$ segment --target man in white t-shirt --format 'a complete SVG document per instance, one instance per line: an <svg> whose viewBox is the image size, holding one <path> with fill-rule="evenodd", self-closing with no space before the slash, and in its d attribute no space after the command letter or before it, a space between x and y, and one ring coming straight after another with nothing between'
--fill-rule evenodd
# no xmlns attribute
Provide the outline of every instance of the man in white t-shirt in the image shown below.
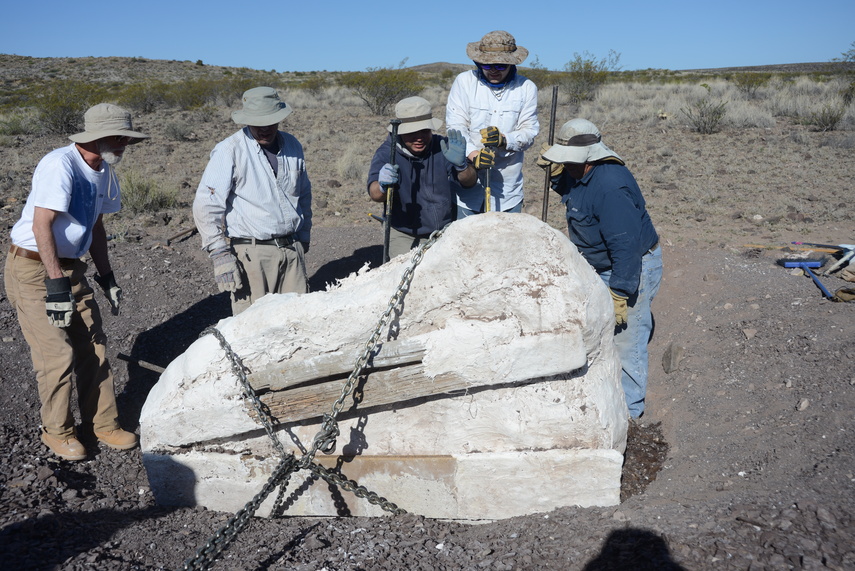
<svg viewBox="0 0 855 571"><path fill-rule="evenodd" d="M16 310L23 334L30 347L41 403L41 439L54 454L66 460L83 460L87 453L77 436L71 407L72 373L75 373L82 429L93 432L97 440L114 449L127 450L137 446L137 435L119 427L112 373L106 358L105 337L94 294L85 277L87 265L81 258L88 252L98 272L94 278L104 291L116 316L122 296L109 263L106 235L102 215L120 210L120 190L113 166L120 161L127 145L139 142L149 136L133 130L130 113L115 105L99 103L84 114L85 131L71 136L72 144L49 153L39 163L34 173L32 187L20 219L11 231L12 245L6 260L4 278L8 298Z"/></svg>

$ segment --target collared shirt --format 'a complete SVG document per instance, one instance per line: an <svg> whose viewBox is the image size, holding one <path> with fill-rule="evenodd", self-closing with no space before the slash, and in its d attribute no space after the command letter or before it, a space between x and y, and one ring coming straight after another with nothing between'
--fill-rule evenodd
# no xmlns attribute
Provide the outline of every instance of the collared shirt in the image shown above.
<svg viewBox="0 0 855 571"><path fill-rule="evenodd" d="M193 205L194 218L202 240L203 249L211 252L227 247L226 238L254 238L262 240L293 234L299 242L309 242L312 222L311 197L311 186L306 170L302 146L292 135L282 131L278 133L280 150L277 154L277 174L273 171L262 148L252 136L247 126L214 146L209 162L202 176Z"/></svg>
<svg viewBox="0 0 855 571"><path fill-rule="evenodd" d="M508 210L523 201L523 152L531 146L539 131L539 123L537 117L537 88L533 82L517 73L502 90L493 90L479 79L477 69L460 73L451 87L446 108L446 124L448 129L456 129L462 132L467 143L466 155L482 148L480 129L490 126L496 126L506 138L506 147L497 149L495 166L490 179L491 197L491 210ZM485 171L479 171L479 182L469 189L457 188L457 204L477 212L483 207L485 194ZM501 100L496 96L501 92Z"/></svg>
<svg viewBox="0 0 855 571"><path fill-rule="evenodd" d="M646 204L638 184L626 166L616 162L593 164L589 172L579 180L574 179L565 171L558 179L554 179L553 188L561 195L566 207L569 235L572 241L586 260L598 273L611 269L610 288L628 297L638 290L643 255L658 242L658 236L646 208Z"/></svg>
<svg viewBox="0 0 855 571"><path fill-rule="evenodd" d="M31 190L20 218L13 228L10 236L12 243L27 250L38 251L32 228L35 206L55 211L59 213L51 227L56 247L56 255L61 258L80 258L89 250L92 239L92 230L100 214L116 213L121 207L119 184L113 168L104 162L100 171L93 170L85 161L74 143L48 153L40 162L34 172Z"/></svg>

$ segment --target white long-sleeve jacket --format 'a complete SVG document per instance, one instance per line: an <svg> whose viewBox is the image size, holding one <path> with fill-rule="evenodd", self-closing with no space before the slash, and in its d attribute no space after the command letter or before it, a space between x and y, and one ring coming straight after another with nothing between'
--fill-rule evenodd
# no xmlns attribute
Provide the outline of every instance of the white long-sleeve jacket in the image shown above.
<svg viewBox="0 0 855 571"><path fill-rule="evenodd" d="M506 147L497 149L496 164L490 173L491 211L507 211L523 201L523 165L524 151L530 147L539 131L539 123L537 117L537 88L532 81L518 74L508 82L499 99L496 92L479 79L477 69L460 73L451 87L446 108L446 129L456 129L462 132L467 142L467 154L482 148L480 130L489 126L497 126L506 139ZM457 204L477 212L483 209L485 194L485 174L483 170L479 174L479 182L469 189L457 188Z"/></svg>
<svg viewBox="0 0 855 571"><path fill-rule="evenodd" d="M194 218L202 240L203 249L212 252L227 246L226 237L254 238L264 240L292 234L301 242L309 242L312 223L311 186L306 170L302 147L295 137L283 131L279 132L278 174L274 174L263 150L251 135L247 126L215 145L196 193L193 208Z"/></svg>

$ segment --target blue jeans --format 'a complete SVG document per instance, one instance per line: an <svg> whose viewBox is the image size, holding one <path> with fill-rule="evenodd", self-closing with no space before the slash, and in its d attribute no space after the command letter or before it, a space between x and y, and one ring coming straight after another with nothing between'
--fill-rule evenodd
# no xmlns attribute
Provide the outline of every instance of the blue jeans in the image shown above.
<svg viewBox="0 0 855 571"><path fill-rule="evenodd" d="M628 316L626 326L615 327L615 343L620 357L622 369L622 385L631 418L639 418L644 411L648 374L648 346L653 330L653 318L651 310L651 304L660 287L663 269L661 247L657 246L654 250L644 255L642 259L642 267L638 292L628 298ZM612 270L606 270L599 275L608 287Z"/></svg>

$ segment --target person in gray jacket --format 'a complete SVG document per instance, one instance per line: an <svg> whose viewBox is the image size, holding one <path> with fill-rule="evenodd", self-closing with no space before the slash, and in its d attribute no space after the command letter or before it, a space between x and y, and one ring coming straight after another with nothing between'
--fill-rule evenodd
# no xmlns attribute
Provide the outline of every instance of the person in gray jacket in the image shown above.
<svg viewBox="0 0 855 571"><path fill-rule="evenodd" d="M255 87L242 94L243 108L231 115L235 122L246 126L215 146L200 182L193 205L194 218L202 239L202 246L213 262L215 280L220 291L230 291L233 314L237 315L267 293L308 292L304 254L309 250L312 221L311 186L306 170L302 146L294 136L278 129L279 123L293 111L272 87Z"/></svg>

